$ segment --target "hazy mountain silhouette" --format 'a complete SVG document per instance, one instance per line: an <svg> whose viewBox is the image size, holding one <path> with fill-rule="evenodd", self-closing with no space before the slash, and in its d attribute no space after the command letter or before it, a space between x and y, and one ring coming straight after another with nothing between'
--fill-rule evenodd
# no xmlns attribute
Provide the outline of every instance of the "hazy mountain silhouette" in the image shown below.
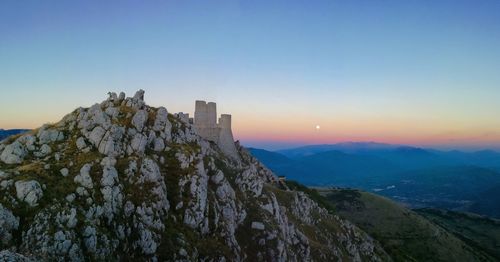
<svg viewBox="0 0 500 262"><path fill-rule="evenodd" d="M387 196L414 207L436 207L473 212L500 217L500 197L494 197L494 188L500 188L500 153L490 150L486 150L474 152L450 151L444 151L400 145L383 144L371 142L351 142L328 145L315 145L289 149L273 152L260 149L250 149L254 155L277 174L282 175L309 185L320 186L335 186L360 188Z"/></svg>

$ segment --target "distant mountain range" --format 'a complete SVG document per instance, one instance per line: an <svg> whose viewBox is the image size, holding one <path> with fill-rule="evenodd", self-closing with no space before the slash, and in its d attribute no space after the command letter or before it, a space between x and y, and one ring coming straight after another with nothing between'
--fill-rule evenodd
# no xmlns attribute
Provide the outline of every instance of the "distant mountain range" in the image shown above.
<svg viewBox="0 0 500 262"><path fill-rule="evenodd" d="M4 129L0 129L0 141L1 141L6 138L12 135L14 135L22 133L29 131L29 129L10 129L6 130Z"/></svg>
<svg viewBox="0 0 500 262"><path fill-rule="evenodd" d="M250 149L253 155L278 174L311 186L333 186L359 188L387 196L413 207L434 207L473 212L492 216L500 217L500 198L496 193L500 188L500 153L489 150L474 152L450 151L444 151L399 145L395 145L367 142L352 142L328 145L315 145L289 149L273 152L260 149Z"/></svg>

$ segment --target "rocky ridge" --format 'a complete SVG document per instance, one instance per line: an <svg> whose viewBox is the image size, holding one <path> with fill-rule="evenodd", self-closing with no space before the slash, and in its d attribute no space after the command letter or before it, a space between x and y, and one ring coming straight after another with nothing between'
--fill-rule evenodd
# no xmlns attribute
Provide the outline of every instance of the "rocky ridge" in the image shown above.
<svg viewBox="0 0 500 262"><path fill-rule="evenodd" d="M132 97L125 97L125 93L109 93L108 99L89 108L79 108L67 115L58 123L45 125L28 133L8 138L0 143L0 251L0 257L14 261L35 260L79 261L96 260L227 261L314 261L353 260L386 261L390 259L377 242L351 223L338 217L319 205L303 192L290 190L278 182L275 175L237 144L239 159L229 158L213 143L201 138L182 115L170 114L165 107L155 108L144 103L144 91L140 90Z"/></svg>

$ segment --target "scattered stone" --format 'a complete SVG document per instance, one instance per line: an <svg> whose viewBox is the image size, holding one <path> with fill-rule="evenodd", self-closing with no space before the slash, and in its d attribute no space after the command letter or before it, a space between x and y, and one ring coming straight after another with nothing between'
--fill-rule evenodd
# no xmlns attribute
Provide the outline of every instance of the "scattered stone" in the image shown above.
<svg viewBox="0 0 500 262"><path fill-rule="evenodd" d="M64 177L68 176L69 172L70 171L66 168L62 168L60 171L61 175Z"/></svg>
<svg viewBox="0 0 500 262"><path fill-rule="evenodd" d="M265 225L261 222L252 222L251 227L252 229L263 230L265 229Z"/></svg>
<svg viewBox="0 0 500 262"><path fill-rule="evenodd" d="M85 139L83 137L79 137L76 141L76 145L79 150L80 150L84 149L87 145L86 146Z"/></svg>
<svg viewBox="0 0 500 262"><path fill-rule="evenodd" d="M72 194L67 195L65 199L69 202L70 202L70 203L74 201L75 197L75 194L71 193Z"/></svg>
<svg viewBox="0 0 500 262"><path fill-rule="evenodd" d="M47 144L43 144L40 149L40 154L42 157L47 155L51 153L52 151L52 149Z"/></svg>

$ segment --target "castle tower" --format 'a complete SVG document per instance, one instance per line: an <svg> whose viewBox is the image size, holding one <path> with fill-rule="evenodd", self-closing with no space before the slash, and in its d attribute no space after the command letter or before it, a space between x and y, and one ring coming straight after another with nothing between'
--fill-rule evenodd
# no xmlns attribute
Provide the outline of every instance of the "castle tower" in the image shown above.
<svg viewBox="0 0 500 262"><path fill-rule="evenodd" d="M207 105L207 126L212 128L217 126L217 121L216 123L217 118L216 107L216 103L212 102L208 102Z"/></svg>
<svg viewBox="0 0 500 262"><path fill-rule="evenodd" d="M239 160L239 156L235 145L231 127L231 115L227 114L222 114L217 124L217 118L216 103L212 102L207 103L198 99L195 103L194 126L198 134L205 139L216 143L224 154L236 160Z"/></svg>
<svg viewBox="0 0 500 262"><path fill-rule="evenodd" d="M220 118L219 119L219 123L218 125L220 130L219 132L219 136L218 143L219 147L226 155L231 157L234 159L239 159L237 150L234 141L234 139L231 128L231 115L227 114L222 114Z"/></svg>
<svg viewBox="0 0 500 262"><path fill-rule="evenodd" d="M208 123L208 108L206 102L204 101L197 100L195 103L194 123L196 126L201 127L206 127Z"/></svg>
<svg viewBox="0 0 500 262"><path fill-rule="evenodd" d="M221 117L219 119L219 127L231 130L231 115L227 114L221 114Z"/></svg>

